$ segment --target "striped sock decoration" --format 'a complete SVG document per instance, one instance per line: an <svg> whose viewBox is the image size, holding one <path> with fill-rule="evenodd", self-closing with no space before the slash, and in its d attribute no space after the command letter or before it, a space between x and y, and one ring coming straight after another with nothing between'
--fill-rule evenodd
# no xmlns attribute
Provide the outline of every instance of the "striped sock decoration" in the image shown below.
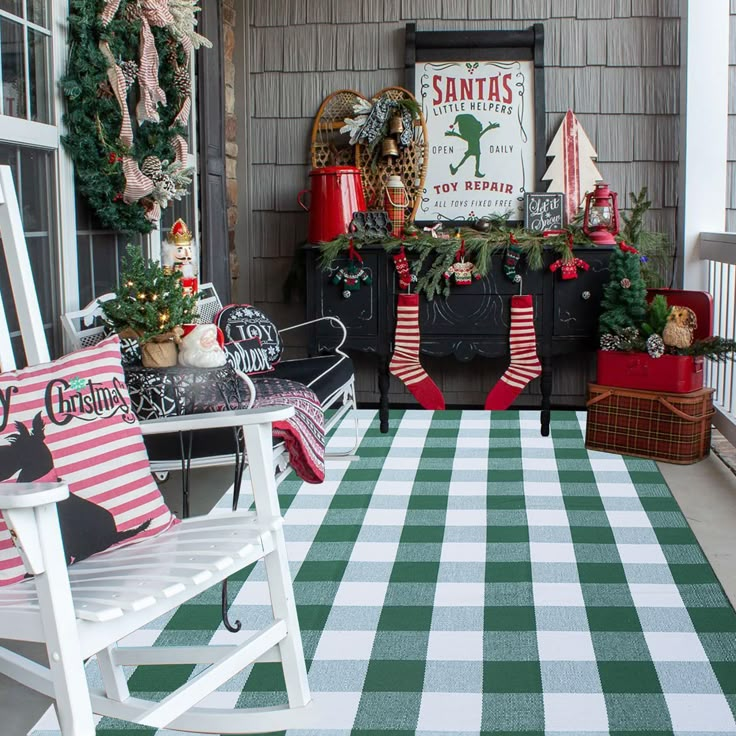
<svg viewBox="0 0 736 736"><path fill-rule="evenodd" d="M485 410L506 410L527 384L541 374L541 365L536 352L536 340L534 326L533 304L531 295L511 296L510 361L510 365L486 398Z"/></svg>
<svg viewBox="0 0 736 736"><path fill-rule="evenodd" d="M394 353L389 365L389 371L402 381L423 408L431 410L440 410L445 408L444 398L440 390L421 366L419 359L420 336L418 314L418 294L399 294L398 299L396 328L394 344Z"/></svg>

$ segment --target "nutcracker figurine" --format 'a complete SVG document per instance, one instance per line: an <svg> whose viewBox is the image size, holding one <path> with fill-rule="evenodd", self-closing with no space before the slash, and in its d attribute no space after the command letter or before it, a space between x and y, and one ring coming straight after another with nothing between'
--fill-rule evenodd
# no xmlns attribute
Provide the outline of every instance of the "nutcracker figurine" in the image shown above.
<svg viewBox="0 0 736 736"><path fill-rule="evenodd" d="M196 248L193 241L193 237L186 224L182 219L178 219L173 225L169 232L162 254L162 264L165 269L181 272L181 283L185 293L194 294L198 291L198 270L196 254Z"/></svg>

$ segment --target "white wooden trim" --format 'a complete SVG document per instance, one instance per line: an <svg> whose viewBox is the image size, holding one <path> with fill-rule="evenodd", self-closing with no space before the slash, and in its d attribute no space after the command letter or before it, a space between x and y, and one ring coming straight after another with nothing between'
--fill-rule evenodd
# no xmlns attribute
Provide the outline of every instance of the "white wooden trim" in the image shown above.
<svg viewBox="0 0 736 736"><path fill-rule="evenodd" d="M681 87L680 102L681 130L679 176L679 229L681 241L678 245L678 276L684 288L702 290L707 289L707 264L698 258L697 245L700 232L724 230L726 199L729 78L729 0L681 0Z"/></svg>
<svg viewBox="0 0 736 736"><path fill-rule="evenodd" d="M715 402L714 405L715 413L713 417L713 426L730 442L732 446L736 447L736 423L732 415Z"/></svg>
<svg viewBox="0 0 736 736"><path fill-rule="evenodd" d="M56 150L59 146L59 135L55 126L6 115L0 115L0 141L20 145L50 150Z"/></svg>
<svg viewBox="0 0 736 736"><path fill-rule="evenodd" d="M697 253L699 259L703 260L736 265L736 233L716 232L701 232Z"/></svg>
<svg viewBox="0 0 736 736"><path fill-rule="evenodd" d="M161 225L160 221L146 238L147 248L147 256L153 260L161 263L162 257L162 248Z"/></svg>

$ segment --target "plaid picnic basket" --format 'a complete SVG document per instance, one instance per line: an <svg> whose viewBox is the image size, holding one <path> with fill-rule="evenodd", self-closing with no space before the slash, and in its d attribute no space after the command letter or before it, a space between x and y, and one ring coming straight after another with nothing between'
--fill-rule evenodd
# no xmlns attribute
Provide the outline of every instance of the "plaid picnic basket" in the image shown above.
<svg viewBox="0 0 736 736"><path fill-rule="evenodd" d="M588 390L586 436L585 447L589 449L638 456L678 464L696 463L710 453L711 419L714 413L712 402L713 389L705 388L686 394L668 394L651 391L641 391L589 383Z"/></svg>

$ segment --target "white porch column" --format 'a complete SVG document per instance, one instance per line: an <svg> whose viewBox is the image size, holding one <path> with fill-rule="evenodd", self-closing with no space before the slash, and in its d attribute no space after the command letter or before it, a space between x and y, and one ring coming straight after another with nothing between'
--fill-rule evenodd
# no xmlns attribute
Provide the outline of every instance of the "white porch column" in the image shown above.
<svg viewBox="0 0 736 736"><path fill-rule="evenodd" d="M57 219L56 228L59 235L59 262L61 273L61 312L68 312L79 308L79 290L77 228L76 213L74 167L71 157L59 141L56 160L58 168ZM66 72L68 49L68 32L69 0L52 0L52 28L54 104L55 124L60 135L67 132L62 123L62 116L65 105L59 82ZM65 335L65 352L69 350L70 346Z"/></svg>
<svg viewBox="0 0 736 736"><path fill-rule="evenodd" d="M707 284L707 263L698 259L697 248L699 233L703 231L723 231L725 227L727 172L729 27L729 0L681 0L681 77L679 195L678 227L679 231L677 277L685 288L705 291Z"/></svg>

